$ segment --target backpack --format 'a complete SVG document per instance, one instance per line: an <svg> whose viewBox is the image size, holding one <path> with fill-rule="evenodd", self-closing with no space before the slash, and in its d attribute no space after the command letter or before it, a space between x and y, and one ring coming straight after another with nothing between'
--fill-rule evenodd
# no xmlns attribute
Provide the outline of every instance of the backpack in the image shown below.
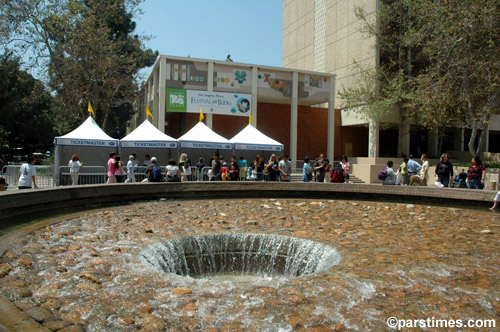
<svg viewBox="0 0 500 332"><path fill-rule="evenodd" d="M153 172L152 178L153 182L160 182L162 179L162 172L160 166L156 165L157 166L154 166L153 170L152 174Z"/></svg>
<svg viewBox="0 0 500 332"><path fill-rule="evenodd" d="M381 180L385 180L387 176L387 168L385 168L381 170L378 174L378 179Z"/></svg>
<svg viewBox="0 0 500 332"><path fill-rule="evenodd" d="M345 181L345 177L344 170L340 168L336 168L332 173L332 182L337 183L342 183Z"/></svg>

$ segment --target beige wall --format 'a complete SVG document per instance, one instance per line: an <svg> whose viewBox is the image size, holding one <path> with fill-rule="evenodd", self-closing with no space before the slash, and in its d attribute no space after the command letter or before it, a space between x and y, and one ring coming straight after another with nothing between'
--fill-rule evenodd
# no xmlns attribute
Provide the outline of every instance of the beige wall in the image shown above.
<svg viewBox="0 0 500 332"><path fill-rule="evenodd" d="M344 87L355 85L357 68L354 62L358 62L363 68L373 67L376 63L375 40L360 31L363 23L355 17L355 7L362 7L368 13L373 13L376 9L376 0L283 0L283 44L282 61L283 67L320 71L337 74L337 91ZM338 96L335 103L337 107L342 106ZM374 14L369 17L374 18Z"/></svg>

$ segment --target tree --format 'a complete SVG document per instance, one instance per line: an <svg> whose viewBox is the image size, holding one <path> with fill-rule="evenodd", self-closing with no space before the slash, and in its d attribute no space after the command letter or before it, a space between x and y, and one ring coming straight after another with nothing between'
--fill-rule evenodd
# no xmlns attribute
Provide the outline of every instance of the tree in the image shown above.
<svg viewBox="0 0 500 332"><path fill-rule="evenodd" d="M481 136L476 149L475 145L479 130L483 129L483 134L493 114L500 114L500 49L499 20L500 0L450 0L434 4L428 13L428 23L422 30L422 34L430 37L426 41L423 51L432 63L415 81L415 92L414 107L418 109L419 119L429 127L449 124L452 119L456 124L461 123L472 129L468 147L471 154L476 155L480 150L484 142L484 135Z"/></svg>
<svg viewBox="0 0 500 332"><path fill-rule="evenodd" d="M346 100L343 106L357 111L372 119L383 119L394 106L399 112L401 120L410 119L430 130L437 130L442 141L445 127L466 125L473 131L468 145L470 153L475 154L480 150L483 140L475 147L475 143L479 130L485 129L492 115L500 112L500 92L499 88L500 76L500 47L499 20L500 0L450 0L444 1L414 0L382 1L375 22L370 22L370 16L358 8L357 13L358 17L365 21L365 31L376 38L380 54L380 62L375 68L363 70L357 87L342 90L339 95Z"/></svg>
<svg viewBox="0 0 500 332"><path fill-rule="evenodd" d="M132 19L141 0L40 0L36 1L24 0L0 0L7 13L16 23L16 28L10 40L10 45L15 45L20 49L29 49L34 54L33 63L41 64L47 69L49 85L55 93L59 106L70 116L68 122L75 124L88 116L87 105L90 100L96 114L96 120L111 136L120 136L124 134L126 123L133 111L132 105L137 89L137 77L139 69L152 65L157 55L149 49L145 50L141 38L132 34L135 28L135 24Z"/></svg>
<svg viewBox="0 0 500 332"><path fill-rule="evenodd" d="M342 108L356 112L369 121L387 121L393 110L397 111L400 120L398 152L398 156L402 156L402 135L409 135L403 131L403 127L410 117L410 102L412 98L411 80L426 65L426 61L421 55L421 50L417 30L422 22L420 18L422 4L423 0L415 1L407 0L399 1L381 1L379 10L375 13L367 13L361 8L356 8L356 16L364 22L363 31L377 40L375 46L380 53L380 61L372 68L363 68L356 63L356 67L359 72L357 85L348 88L342 87L338 94L344 101Z"/></svg>
<svg viewBox="0 0 500 332"><path fill-rule="evenodd" d="M20 69L20 59L13 56L9 53L4 53L0 58L0 74L2 78L0 82L0 147L5 147L12 155L17 147L29 148L32 153L36 146L49 145L52 143L54 137L53 124L53 114L51 107L53 100L52 96L47 92L42 82L33 78L29 73Z"/></svg>

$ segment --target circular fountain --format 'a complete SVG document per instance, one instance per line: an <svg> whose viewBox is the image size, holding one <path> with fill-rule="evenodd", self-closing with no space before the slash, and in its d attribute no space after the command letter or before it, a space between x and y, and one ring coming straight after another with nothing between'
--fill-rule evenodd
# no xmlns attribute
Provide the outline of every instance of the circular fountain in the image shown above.
<svg viewBox="0 0 500 332"><path fill-rule="evenodd" d="M167 273L200 278L218 275L243 275L295 277L310 275L329 268L338 263L340 259L338 252L330 247L314 241L270 234L210 234L190 237L173 239L150 246L140 253L143 260L159 271Z"/></svg>
<svg viewBox="0 0 500 332"><path fill-rule="evenodd" d="M500 215L487 211L398 203L320 199L259 199L190 200L155 201L91 210L24 229L0 240L0 292L13 306L51 330L68 329L88 331L277 331L385 331L387 318L410 319L455 319L497 319L499 314L500 264Z"/></svg>

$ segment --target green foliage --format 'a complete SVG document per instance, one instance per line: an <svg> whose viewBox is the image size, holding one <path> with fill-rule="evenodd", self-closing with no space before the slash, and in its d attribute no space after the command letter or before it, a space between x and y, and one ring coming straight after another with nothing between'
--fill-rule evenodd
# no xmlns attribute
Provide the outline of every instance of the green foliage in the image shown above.
<svg viewBox="0 0 500 332"><path fill-rule="evenodd" d="M33 63L42 65L46 68L48 84L55 94L59 116L58 129L72 128L83 121L88 115L87 106L90 100L96 115L96 121L112 136L119 137L124 134L126 124L133 112L132 104L138 88L137 77L139 69L152 65L158 53L144 48L143 38L132 34L135 28L133 17L138 11L138 5L141 1L129 0L0 0L0 9L4 10L15 24L16 29L12 32L10 45L19 50L29 49L34 56ZM0 17L0 26L4 23Z"/></svg>
<svg viewBox="0 0 500 332"><path fill-rule="evenodd" d="M0 82L0 146L6 148L12 152L16 147L31 147L33 150L36 145L51 144L53 140L54 134L52 122L54 117L51 107L54 98L47 92L42 82L35 79L28 73L20 69L20 60L9 53L4 53L0 58L0 74L2 78Z"/></svg>
<svg viewBox="0 0 500 332"><path fill-rule="evenodd" d="M360 8L356 10L357 17L365 22L363 30L375 38L380 55L380 61L375 68L365 68L357 67L360 72L357 87L342 88L339 94L345 101L342 107L358 112L362 117L384 121L392 108L396 107L400 116L399 122L409 119L430 129L444 133L444 127L464 124L473 130L468 149L475 155L474 144L478 131L488 124L492 114L500 114L500 36L499 32L500 20L499 16L500 0L455 0L439 1L417 0L402 0L398 1L381 1L375 20Z"/></svg>

